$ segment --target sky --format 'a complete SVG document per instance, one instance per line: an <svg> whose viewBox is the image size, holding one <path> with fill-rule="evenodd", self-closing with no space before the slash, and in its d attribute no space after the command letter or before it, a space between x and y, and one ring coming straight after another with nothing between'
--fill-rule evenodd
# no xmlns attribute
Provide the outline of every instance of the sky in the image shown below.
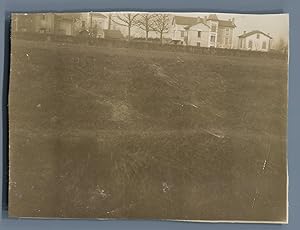
<svg viewBox="0 0 300 230"><path fill-rule="evenodd" d="M234 40L234 47L237 47L238 37L239 35L243 34L244 31L249 32L253 30L259 30L265 33L270 35L273 39L271 44L276 45L282 38L287 44L289 39L289 18L288 14L221 14L217 13L217 17L222 20L227 20L234 17L235 21L236 27L233 34ZM195 17L199 16L200 17L208 16L210 13L183 13L179 14L177 13L174 15L178 15Z"/></svg>

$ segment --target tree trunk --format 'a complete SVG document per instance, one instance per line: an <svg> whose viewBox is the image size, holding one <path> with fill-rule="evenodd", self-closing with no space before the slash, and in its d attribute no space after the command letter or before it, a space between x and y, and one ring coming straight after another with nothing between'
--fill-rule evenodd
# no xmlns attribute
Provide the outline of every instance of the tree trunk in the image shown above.
<svg viewBox="0 0 300 230"><path fill-rule="evenodd" d="M160 44L163 44L163 32L160 32Z"/></svg>
<svg viewBox="0 0 300 230"><path fill-rule="evenodd" d="M131 26L128 26L128 41L130 41L131 37Z"/></svg>
<svg viewBox="0 0 300 230"><path fill-rule="evenodd" d="M146 39L145 37L146 41L148 41L148 35L149 31L147 29L146 32Z"/></svg>

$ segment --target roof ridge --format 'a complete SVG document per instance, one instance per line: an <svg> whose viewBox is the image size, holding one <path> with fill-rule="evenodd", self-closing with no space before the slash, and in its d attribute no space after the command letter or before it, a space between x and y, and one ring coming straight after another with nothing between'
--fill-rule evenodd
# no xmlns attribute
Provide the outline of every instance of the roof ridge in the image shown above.
<svg viewBox="0 0 300 230"><path fill-rule="evenodd" d="M243 37L241 38L246 37L247 37L257 33L260 33L272 39L272 37L268 34L262 31L258 30L254 30L250 31L246 33L240 35L237 37Z"/></svg>

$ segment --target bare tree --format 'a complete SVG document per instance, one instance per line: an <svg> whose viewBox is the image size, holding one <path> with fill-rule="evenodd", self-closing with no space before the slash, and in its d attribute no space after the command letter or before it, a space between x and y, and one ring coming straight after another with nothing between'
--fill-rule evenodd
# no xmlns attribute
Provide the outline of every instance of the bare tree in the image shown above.
<svg viewBox="0 0 300 230"><path fill-rule="evenodd" d="M156 14L151 14L147 13L145 14L141 14L138 20L138 27L144 31L145 33L145 39L148 40L148 38L149 32L153 30L154 23L155 19L157 16Z"/></svg>
<svg viewBox="0 0 300 230"><path fill-rule="evenodd" d="M274 48L281 52L287 52L288 48L288 45L285 39L284 38L280 38L280 39L276 47Z"/></svg>
<svg viewBox="0 0 300 230"><path fill-rule="evenodd" d="M114 16L116 18L111 20L113 21L113 22L119 25L127 27L128 31L128 41L130 41L131 37L131 28L138 25L138 18L139 14L125 13L123 14L118 14Z"/></svg>
<svg viewBox="0 0 300 230"><path fill-rule="evenodd" d="M160 41L162 45L163 35L163 34L168 32L169 26L169 16L166 14L157 14L155 18L155 20L153 20L153 27L152 25L153 30L160 34Z"/></svg>

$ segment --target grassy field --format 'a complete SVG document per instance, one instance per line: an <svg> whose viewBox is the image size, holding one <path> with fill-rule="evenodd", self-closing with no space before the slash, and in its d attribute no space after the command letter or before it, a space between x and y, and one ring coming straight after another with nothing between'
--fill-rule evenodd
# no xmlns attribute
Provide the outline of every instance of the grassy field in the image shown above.
<svg viewBox="0 0 300 230"><path fill-rule="evenodd" d="M12 58L9 97L10 163L10 184L9 203L10 215L72 217L176 219L263 220L285 219L286 186L287 65L286 61L273 59L202 56L195 54L166 52L120 48L110 48L18 41L12 43Z"/></svg>

